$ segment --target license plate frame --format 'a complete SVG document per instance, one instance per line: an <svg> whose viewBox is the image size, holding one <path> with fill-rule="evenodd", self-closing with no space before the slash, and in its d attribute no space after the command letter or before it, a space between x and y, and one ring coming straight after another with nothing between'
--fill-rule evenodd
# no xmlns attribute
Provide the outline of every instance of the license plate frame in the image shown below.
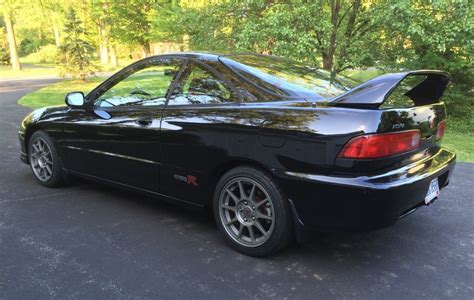
<svg viewBox="0 0 474 300"><path fill-rule="evenodd" d="M438 197L440 193L439 184L438 178L435 178L430 182L427 193L424 200L426 205L430 204L432 201Z"/></svg>

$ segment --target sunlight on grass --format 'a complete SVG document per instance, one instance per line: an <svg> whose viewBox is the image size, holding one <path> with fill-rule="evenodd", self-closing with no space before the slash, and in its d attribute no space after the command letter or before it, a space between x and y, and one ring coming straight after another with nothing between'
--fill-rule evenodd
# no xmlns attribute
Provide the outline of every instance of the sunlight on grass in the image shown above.
<svg viewBox="0 0 474 300"><path fill-rule="evenodd" d="M47 63L38 63L29 59L26 57L21 57L20 61L22 69L18 71L12 70L11 66L6 66L0 65L0 79L31 77L54 76L58 76L58 72L55 64ZM99 68L98 72L115 72L121 69L125 66L133 62L133 61L129 59L125 59L120 61L120 66L115 67L110 65L102 65L98 60L93 63Z"/></svg>
<svg viewBox="0 0 474 300"><path fill-rule="evenodd" d="M26 64L22 64L22 70L17 71L12 69L8 66L0 66L0 79L17 77L48 76L57 76L57 72L54 66L45 64L40 65L36 64L34 65Z"/></svg>
<svg viewBox="0 0 474 300"><path fill-rule="evenodd" d="M442 141L442 145L447 148L455 152L457 156L458 161L474 162L474 136L472 133L458 132L451 130L448 128L445 136Z"/></svg>
<svg viewBox="0 0 474 300"><path fill-rule="evenodd" d="M34 92L28 94L22 97L18 102L20 104L32 108L39 108L49 106L59 105L63 105L65 96L68 92L77 91L82 91L85 95L101 82L107 78L105 77L94 77L87 80L86 82L78 80L67 80L52 84Z"/></svg>

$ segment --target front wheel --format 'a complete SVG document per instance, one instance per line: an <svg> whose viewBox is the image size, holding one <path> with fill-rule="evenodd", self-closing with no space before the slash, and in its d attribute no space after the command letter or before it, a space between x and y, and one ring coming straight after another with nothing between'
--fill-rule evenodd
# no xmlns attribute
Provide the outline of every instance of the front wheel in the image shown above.
<svg viewBox="0 0 474 300"><path fill-rule="evenodd" d="M36 131L31 137L29 142L28 151L30 165L34 175L37 180L41 185L49 187L54 187L62 185L64 182L64 176L59 157L53 142L45 132L41 131Z"/></svg>
<svg viewBox="0 0 474 300"><path fill-rule="evenodd" d="M225 173L217 185L214 200L214 214L219 228L233 248L244 254L258 257L271 255L286 246L291 239L291 212L283 192L272 178L264 172L252 167L239 167Z"/></svg>

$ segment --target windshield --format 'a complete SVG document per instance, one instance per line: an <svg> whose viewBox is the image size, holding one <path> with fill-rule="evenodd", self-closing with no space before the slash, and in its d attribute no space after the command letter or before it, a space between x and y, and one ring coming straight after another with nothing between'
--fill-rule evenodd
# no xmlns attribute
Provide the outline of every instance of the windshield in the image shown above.
<svg viewBox="0 0 474 300"><path fill-rule="evenodd" d="M221 62L228 66L235 72L242 76L253 83L273 93L285 96L300 97L308 98L314 100L321 99L325 99L337 96L346 92L359 83L347 77L338 75L331 81L330 72L323 70L307 66L298 62L279 57L266 55L249 55L229 55L224 57L220 57Z"/></svg>

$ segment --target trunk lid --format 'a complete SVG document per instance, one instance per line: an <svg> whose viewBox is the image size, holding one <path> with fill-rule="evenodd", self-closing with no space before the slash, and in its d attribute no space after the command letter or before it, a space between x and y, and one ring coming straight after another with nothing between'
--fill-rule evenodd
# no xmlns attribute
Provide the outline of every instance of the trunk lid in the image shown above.
<svg viewBox="0 0 474 300"><path fill-rule="evenodd" d="M375 133L385 133L416 129L421 131L421 141L417 150L399 155L383 158L373 160L362 160L336 159L336 165L350 167L351 171L361 174L368 174L398 167L411 163L416 160L435 153L440 147L437 135L440 124L446 121L446 111L445 106L441 99L449 81L449 74L439 71L420 70L412 72L389 74L374 78L333 99L328 105L338 107L347 107L357 109L372 109L380 111L380 123Z"/></svg>

